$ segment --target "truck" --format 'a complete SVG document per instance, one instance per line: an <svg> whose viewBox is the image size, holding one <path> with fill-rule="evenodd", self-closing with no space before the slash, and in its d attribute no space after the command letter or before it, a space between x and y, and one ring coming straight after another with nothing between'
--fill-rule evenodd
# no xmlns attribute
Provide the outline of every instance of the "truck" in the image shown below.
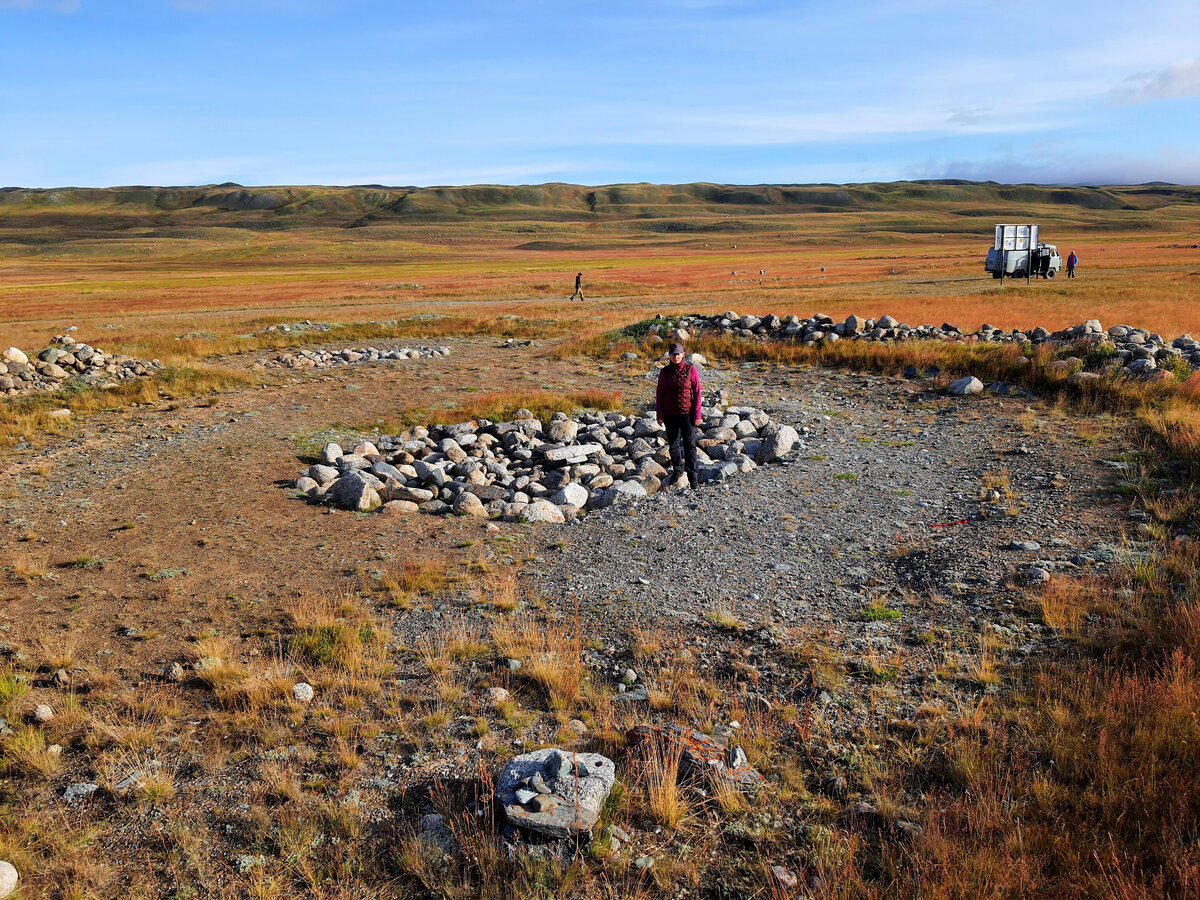
<svg viewBox="0 0 1200 900"><path fill-rule="evenodd" d="M995 240L993 248L989 250L985 264L985 271L990 272L995 280L1006 277L1025 278L1036 277L1053 278L1062 268L1063 263L1056 246L1039 241L1039 226L1035 224L1000 224L995 226Z"/></svg>

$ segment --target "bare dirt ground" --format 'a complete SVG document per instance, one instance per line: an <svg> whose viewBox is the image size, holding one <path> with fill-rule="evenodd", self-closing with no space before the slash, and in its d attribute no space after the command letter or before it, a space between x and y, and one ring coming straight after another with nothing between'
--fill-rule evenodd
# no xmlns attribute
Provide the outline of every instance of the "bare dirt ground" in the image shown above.
<svg viewBox="0 0 1200 900"><path fill-rule="evenodd" d="M3 585L4 637L19 666L30 666L44 648L71 646L73 687L38 684L32 697L55 704L105 673L124 690L180 691L180 735L219 741L205 691L161 685L158 673L206 635L224 635L245 665L281 655L290 629L286 611L298 596L369 592L376 570L410 561L443 563L462 578L450 591L406 610L371 601L393 635L382 697L365 710L346 705L338 714L381 723L334 794L353 792L380 842L425 809L403 798L441 779L484 770L513 749L564 742L562 714L486 655L463 675L465 697L415 741L383 710L421 703L441 686L413 649L437 634L485 635L501 620L577 628L592 685L615 722L677 721L725 733L742 725L752 762L768 772L790 743L805 743L806 777L835 804L881 801L852 773L856 747L922 718L956 714L999 684L1001 663L1054 652L1057 641L1025 594L1030 566L1059 574L1113 564L1127 519L1127 504L1112 499L1116 470L1101 463L1128 451L1111 422L1076 419L1024 397L948 398L933 383L815 370L711 368L705 381L805 431L796 457L693 493L656 495L629 512L598 511L567 527L502 524L495 534L473 519L361 515L310 506L287 490L315 441L352 436L347 424L374 422L422 400L450 405L478 389L621 387L635 407L649 400L652 384L644 371L546 359L536 347L499 351L495 339L449 339L452 356L280 378L208 402L160 403L90 418L71 439L6 462L2 507L11 575ZM155 847L154 817L113 797L68 813L78 823L103 815L111 825L99 842L119 884L142 855L159 875L152 896L191 882L205 895L235 889L234 861L262 850L246 815L225 809L231 796L250 794L280 747L263 745L175 776L176 806L223 835L200 853L218 873L207 883ZM683 838L634 819L628 857L671 858ZM89 758L68 748L63 769L38 789L59 798L67 786L97 777ZM800 872L813 871L799 851L803 826L778 823L782 836L768 853ZM512 576L517 604L504 612L479 601L478 584L497 573ZM283 748L321 742L328 731L321 716L297 713ZM481 697L488 685L507 685L529 717L498 716ZM801 717L793 732L774 746L752 737L780 709ZM717 686L700 713L681 714L678 697L699 679ZM920 798L906 797L903 816L920 818ZM585 714L597 736L613 725ZM716 879L736 876L693 875L717 893ZM627 691L619 683L631 667L639 678Z"/></svg>
<svg viewBox="0 0 1200 900"><path fill-rule="evenodd" d="M46 565L49 575L27 586L5 584L12 639L25 640L47 628L71 631L85 657L102 651L123 667L153 668L177 656L180 642L209 626L251 633L277 628L282 602L308 590L338 590L383 553L406 557L415 543L449 557L470 558L454 545L477 536L478 524L423 516L396 521L290 503L281 484L302 469L300 445L317 433L349 435L349 423L370 423L411 405L414 395L431 391L450 400L464 391L538 386L579 387L602 384L573 363L538 359L532 350L495 351L496 340L456 340L450 358L342 369L325 375L267 379L265 385L222 396L219 403L167 403L99 415L63 444L8 463L3 479L11 486L2 506L12 553ZM1044 422L1027 400L992 398L960 412L935 394L911 396L920 385L851 376L717 371L713 380L732 385L734 402L761 405L816 431L810 449L828 458L755 473L748 484L775 480L793 491L790 534L804 536L815 560L857 533L851 544L884 558L898 541L929 541L933 519L955 521L979 512L978 490L986 474L1010 470L1015 496L1052 491L1054 474L1071 469L1054 503L1066 502L1061 525L1112 537L1113 525L1096 527L1094 509L1107 494L1094 460L1106 451ZM693 515L725 533L741 528L751 540L769 534L746 509L723 509L718 517L698 509ZM992 517L1014 534L1056 528L1060 517L1039 513ZM760 582L758 562L746 560L749 571L733 573L722 598L731 603ZM810 569L819 583L832 580L824 568L806 566L776 548L793 581ZM668 555L691 554L700 572L710 551L690 534ZM935 457L952 465L952 481L940 485L929 464ZM645 403L647 380L630 377L630 400ZM744 609L750 620L772 616L768 600ZM112 639L128 627L140 633L115 652ZM577 570L559 574L586 582L593 567L581 560ZM1040 448L1031 456L1005 455L1022 442ZM584 543L594 539L594 516L583 523ZM956 545L964 527L948 527L945 541ZM732 489L737 497L751 490L740 478ZM882 474L874 464L886 454L892 457ZM834 480L845 469L858 483ZM879 504L904 506L885 516ZM737 553L739 543L714 539ZM828 529L850 517L849 529Z"/></svg>

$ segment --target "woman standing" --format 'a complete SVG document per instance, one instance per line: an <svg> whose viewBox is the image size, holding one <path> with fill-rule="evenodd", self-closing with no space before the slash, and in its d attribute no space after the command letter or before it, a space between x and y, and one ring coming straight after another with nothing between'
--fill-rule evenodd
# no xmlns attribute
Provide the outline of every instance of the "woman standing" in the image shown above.
<svg viewBox="0 0 1200 900"><path fill-rule="evenodd" d="M679 484L683 474L687 475L689 487L694 490L699 484L696 456L696 428L701 422L701 385L698 370L684 360L684 347L679 343L672 343L669 348L669 363L660 371L656 394L656 416L658 423L666 427L666 437L670 450L672 469L669 485Z"/></svg>

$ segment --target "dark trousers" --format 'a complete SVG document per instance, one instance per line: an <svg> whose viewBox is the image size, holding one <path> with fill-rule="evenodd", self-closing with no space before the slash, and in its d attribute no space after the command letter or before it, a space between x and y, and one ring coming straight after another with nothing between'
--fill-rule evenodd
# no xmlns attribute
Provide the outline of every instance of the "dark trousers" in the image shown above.
<svg viewBox="0 0 1200 900"><path fill-rule="evenodd" d="M672 465L672 476L675 480L685 471L688 477L690 487L694 489L699 485L699 481L696 456L696 428L690 415L664 415L663 420L666 431L666 439L669 446Z"/></svg>

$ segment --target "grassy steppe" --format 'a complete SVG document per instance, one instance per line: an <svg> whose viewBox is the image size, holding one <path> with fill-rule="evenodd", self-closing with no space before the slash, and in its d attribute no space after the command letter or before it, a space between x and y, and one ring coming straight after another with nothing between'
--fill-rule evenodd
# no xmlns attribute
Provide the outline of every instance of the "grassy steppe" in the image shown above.
<svg viewBox="0 0 1200 900"><path fill-rule="evenodd" d="M406 189L362 188L146 188L0 192L0 329L8 341L30 346L68 323L109 345L128 345L192 331L232 333L264 320L384 321L432 311L482 319L516 312L530 318L563 318L577 329L599 331L661 311L721 311L730 306L766 313L891 314L911 323L949 319L961 327L1057 327L1095 316L1106 322L1128 319L1168 333L1200 329L1200 307L1191 301L1199 275L1200 191L1185 187L1054 188L961 183L902 183L852 186L546 186ZM995 222L1038 221L1047 239L1081 254L1080 279L1036 284L993 282L981 269ZM587 305L565 305L576 271L584 272Z"/></svg>
<svg viewBox="0 0 1200 900"><path fill-rule="evenodd" d="M788 187L652 186L425 189L215 188L0 193L0 345L36 346L69 323L96 344L190 366L230 352L300 343L450 335L543 336L558 354L612 354L600 335L658 312L890 313L910 322L1056 327L1094 317L1175 332L1200 331L1197 191L1170 187L1075 189L956 184ZM477 736L522 725L528 709L475 710L460 700L482 653L524 659L530 687L545 693L545 716L586 716L602 749L622 750L610 703L582 683L581 636L567 625L536 634L502 618L516 607L519 590L480 559L460 573L424 557L383 561L337 583L351 592L336 600L304 596L277 629L273 654L245 666L222 635L198 632L188 658L221 662L203 670L201 704L175 686L75 662L70 631L50 632L24 663L0 674L0 711L15 725L27 711L32 671L37 696L60 696L41 681L63 666L88 681L88 692L63 694L61 715L45 729L26 722L3 746L0 847L49 896L625 896L671 896L699 879L697 864L664 859L645 877L595 845L583 864L498 859L490 831L469 814L454 822L463 853L449 862L407 829L386 847L369 837L346 796L381 724L402 729L409 744L434 754L451 714L471 709ZM783 760L778 730L795 724L738 710L782 774L776 793L749 801L713 795L723 816L749 824L720 866L737 869L756 896L783 896L763 862L794 846L794 832L773 823L793 814L804 823L806 865L816 897L1200 896L1200 719L1200 585L1195 535L1200 529L1194 474L1200 466L1200 381L1150 385L1116 379L1072 389L1045 353L1024 369L1005 348L853 345L767 348L716 339L702 348L717 359L899 371L908 361L1022 381L1070 413L1116 413L1138 455L1126 486L1133 503L1153 515L1144 532L1156 550L1107 578L1060 579L1027 595L1028 612L1065 639L1060 656L988 677L1005 688L968 707L871 734L852 752L887 821L920 796L923 832L911 839L859 826L804 779L803 755ZM399 654L402 666L428 676L431 694L388 693L396 657L363 597L384 598L398 609L434 601L456 576L470 583L499 619L491 635L430 634ZM227 839L178 804L175 781L246 765L261 765L245 813L232 811L252 867L242 873L210 871L206 848ZM1079 280L997 286L981 270L994 223L1038 220L1049 240L1083 257ZM606 822L646 818L704 848L708 829L682 820L660 759L606 811ZM65 763L46 749L53 741L90 760L110 813L81 828L65 804L29 805ZM322 690L320 740L299 760L271 752L291 745L305 714L290 692L300 674ZM680 668L677 693L654 699L683 718L713 708L724 689ZM127 865L104 852L127 827L156 832L162 857ZM269 323L310 318L343 324L326 335L235 337ZM487 415L518 405L556 406L554 396L485 394L460 412ZM156 753L181 762L122 795L117 778ZM48 566L33 555L12 556L10 585L50 584ZM202 368L163 388L172 396L223 386ZM172 602L172 569L155 565L144 578ZM142 385L107 402L155 402L160 387ZM106 561L83 554L60 566L84 577ZM574 272L584 270L587 304L565 303ZM196 716L221 739L202 743L183 725ZM658 653L651 633L637 635L639 657ZM21 547L39 547L44 539L26 531ZM114 531L137 534L133 517ZM537 667L552 651L562 665ZM256 868L260 851L275 868Z"/></svg>

